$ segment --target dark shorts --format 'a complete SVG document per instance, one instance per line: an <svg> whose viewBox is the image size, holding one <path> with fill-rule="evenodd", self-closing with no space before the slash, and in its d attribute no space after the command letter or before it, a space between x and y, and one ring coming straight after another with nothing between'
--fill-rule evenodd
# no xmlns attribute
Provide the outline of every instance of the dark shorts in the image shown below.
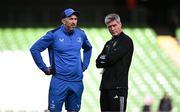
<svg viewBox="0 0 180 112"><path fill-rule="evenodd" d="M101 90L100 99L101 112L125 112L126 108L127 98L127 90Z"/></svg>

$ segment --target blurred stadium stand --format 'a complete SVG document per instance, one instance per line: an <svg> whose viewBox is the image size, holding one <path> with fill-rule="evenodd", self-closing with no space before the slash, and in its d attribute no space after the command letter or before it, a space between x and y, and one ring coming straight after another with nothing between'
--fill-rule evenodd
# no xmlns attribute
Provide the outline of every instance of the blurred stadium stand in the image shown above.
<svg viewBox="0 0 180 112"><path fill-rule="evenodd" d="M180 112L180 95L179 97L180 89L179 91L180 85L180 73L179 68L164 50L159 46L157 39L157 35L152 28L125 28L124 31L125 32L132 37L135 47L135 52L133 57L132 64L130 71L129 80L129 92L128 105L127 112L140 112L144 99L147 95L151 96L153 100L153 111L155 112L158 106L159 100L166 90L173 100L173 112ZM100 73L102 69L97 69L95 66L95 60L98 54L102 49L103 46L108 39L110 39L110 35L106 29L107 28L88 28L84 27L83 29L86 31L89 38L93 46L94 46L92 58L90 66L84 77L85 89L83 96L83 100L81 112L99 112L99 85L101 77ZM15 56L17 52L15 51L20 51L25 53L30 47L34 41L47 32L51 28L0 28L0 53L6 53L6 51L11 51ZM22 63L22 65L26 65L30 61L29 59ZM3 102L0 101L0 112L3 107ZM38 75L39 73L35 71L31 71L31 74L35 74ZM18 74L24 74L19 72L15 73L18 78ZM40 94L45 94L41 91L39 91ZM23 91L18 91L22 94L23 94ZM27 103L23 101L24 105ZM15 77L14 80L18 80ZM25 112L30 110L24 110ZM17 65L15 68L19 66ZM12 64L13 62L9 63ZM4 112L4 110L1 111Z"/></svg>
<svg viewBox="0 0 180 112"><path fill-rule="evenodd" d="M162 48L172 59L180 68L180 57L179 59L180 55L180 46L177 40L171 36L169 35L164 36L162 35L163 36L158 36L157 40L159 44Z"/></svg>
<svg viewBox="0 0 180 112"><path fill-rule="evenodd" d="M40 26L38 25L45 26L57 26L60 22L60 16L62 11L67 7L71 7L81 12L80 20L80 24L88 26L103 25L105 15L111 12L119 13L124 24L124 25L133 26L142 26L146 25L151 26L169 26L174 14L179 20L180 16L180 5L178 1L174 0L166 0L162 2L161 0L105 0L101 1L93 0L86 1L82 0L50 0L52 1L44 0L2 0L0 6L0 25L3 26ZM160 6L157 4L162 4Z"/></svg>

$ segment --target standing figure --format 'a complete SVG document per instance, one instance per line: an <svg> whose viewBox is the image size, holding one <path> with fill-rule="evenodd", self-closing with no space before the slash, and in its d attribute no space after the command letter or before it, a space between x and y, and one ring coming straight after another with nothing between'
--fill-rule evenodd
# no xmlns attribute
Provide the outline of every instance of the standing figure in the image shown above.
<svg viewBox="0 0 180 112"><path fill-rule="evenodd" d="M81 99L84 87L82 82L83 76L83 72L87 69L90 62L92 47L84 31L79 28L76 27L77 25L79 13L70 8L63 10L62 18L61 20L63 24L58 27L58 28L48 31L47 33L34 43L30 49L30 51L34 60L36 64L46 75L51 75L52 73L52 76L50 84L49 91L48 110L51 112L61 112L63 104L65 103L65 107L68 112L77 112L80 110L81 104ZM41 53L41 52L45 50L47 47L49 52L50 67L47 67L42 58ZM83 50L83 61L81 58L81 47Z"/></svg>
<svg viewBox="0 0 180 112"><path fill-rule="evenodd" d="M122 31L122 23L121 23L119 15L112 13L113 14L108 14L105 18L105 23L112 37L109 41L106 42L102 51L99 55L96 60L96 67L99 68L103 68L101 84L100 85L100 103L101 111L104 112L114 112L112 111L121 112L125 112L126 110L127 99L128 93L128 74L131 62L134 49L134 47L132 39Z"/></svg>
<svg viewBox="0 0 180 112"><path fill-rule="evenodd" d="M172 102L170 98L165 91L163 98L160 100L158 111L159 109L159 112L171 112L172 110Z"/></svg>

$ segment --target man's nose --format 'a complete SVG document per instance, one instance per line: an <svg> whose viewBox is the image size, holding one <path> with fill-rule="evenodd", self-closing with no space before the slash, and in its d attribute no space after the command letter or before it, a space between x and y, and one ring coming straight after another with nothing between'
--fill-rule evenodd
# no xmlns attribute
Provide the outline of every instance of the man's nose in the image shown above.
<svg viewBox="0 0 180 112"><path fill-rule="evenodd" d="M72 23L76 23L76 20L72 20Z"/></svg>
<svg viewBox="0 0 180 112"><path fill-rule="evenodd" d="M114 27L112 25L111 30L114 30Z"/></svg>

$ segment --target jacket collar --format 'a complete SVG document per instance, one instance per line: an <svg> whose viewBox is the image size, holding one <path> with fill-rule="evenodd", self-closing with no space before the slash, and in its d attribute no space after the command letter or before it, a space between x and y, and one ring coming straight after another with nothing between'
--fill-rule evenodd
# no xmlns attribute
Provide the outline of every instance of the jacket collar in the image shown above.
<svg viewBox="0 0 180 112"><path fill-rule="evenodd" d="M119 35L115 36L112 37L112 39L118 38L123 36L124 34L122 31Z"/></svg>
<svg viewBox="0 0 180 112"><path fill-rule="evenodd" d="M64 25L61 25L62 31L67 35L72 35L74 32L74 30L73 30L70 32L69 33Z"/></svg>

